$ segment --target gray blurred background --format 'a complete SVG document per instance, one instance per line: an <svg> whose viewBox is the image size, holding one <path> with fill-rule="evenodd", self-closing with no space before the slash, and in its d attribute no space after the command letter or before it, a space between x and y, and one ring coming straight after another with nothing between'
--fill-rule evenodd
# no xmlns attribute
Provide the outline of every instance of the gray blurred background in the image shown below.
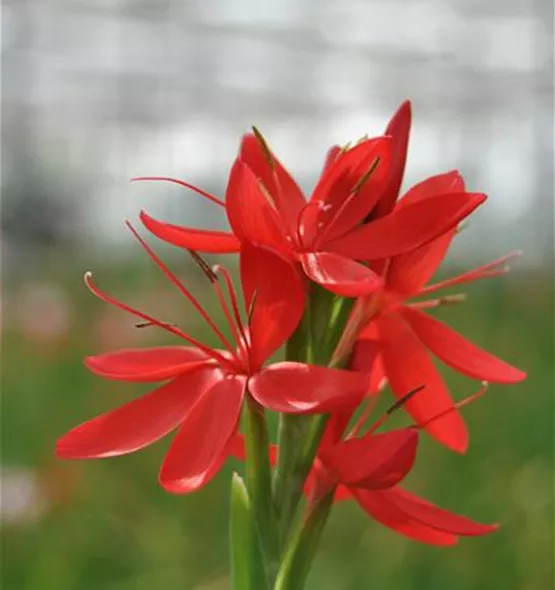
<svg viewBox="0 0 555 590"><path fill-rule="evenodd" d="M2 7L2 224L3 290L1 516L2 587L8 590L223 590L229 587L226 522L230 465L202 492L186 498L168 496L157 485L155 475L168 440L132 457L89 463L62 463L52 459L54 440L69 428L138 394L137 387L107 383L86 373L80 361L85 354L164 341L148 330L134 330L132 319L92 298L80 281L84 270L93 269L100 284L125 300L170 321L182 316L183 305L144 257L122 225L145 207L154 216L201 227L225 227L222 211L196 195L173 185L127 182L136 175L175 175L222 196L241 135L255 124L308 193L317 178L328 146L382 133L390 116L406 97L413 101L414 121L405 187L428 176L458 167L471 190L489 193L489 202L475 214L448 257L451 273L518 249L525 250L510 276L469 287L469 304L438 311L440 316L473 340L530 373L522 385L495 388L466 412L473 439L468 456L462 459L426 441L410 487L446 507L487 522L502 522L499 533L443 551L412 543L374 524L351 504L334 510L308 588L337 590L480 590L545 590L553 585L553 124L553 3L549 0L279 0L4 0ZM448 372L447 377L458 400L477 386ZM165 247L167 257L190 273L179 250ZM199 336L195 318L185 309L185 325ZM190 283L199 287L199 275L188 274Z"/></svg>
<svg viewBox="0 0 555 590"><path fill-rule="evenodd" d="M490 204L475 217L476 233L465 244L465 252L482 258L485 249L497 253L517 246L526 252L523 264L540 265L552 258L553 190L553 7L551 1L399 0L283 0L279 2L162 0L19 0L4 2L3 218L10 254L17 258L31 239L73 238L90 248L91 239L104 245L128 241L120 220L146 206L152 214L213 225L225 220L201 199L178 188L152 184L132 185L127 182L132 175L175 175L221 193L241 134L256 124L308 191L317 176L327 146L382 132L389 117L404 98L412 98L415 120L407 176L408 183L451 168L460 168L472 189L490 194Z"/></svg>

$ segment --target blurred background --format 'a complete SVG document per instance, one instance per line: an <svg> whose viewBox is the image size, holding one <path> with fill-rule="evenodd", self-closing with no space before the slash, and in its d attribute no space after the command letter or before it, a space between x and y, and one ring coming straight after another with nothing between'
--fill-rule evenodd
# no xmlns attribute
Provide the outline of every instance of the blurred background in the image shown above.
<svg viewBox="0 0 555 590"><path fill-rule="evenodd" d="M231 464L205 490L189 498L166 495L156 484L156 474L168 440L131 457L88 463L60 463L52 455L56 438L72 426L141 392L137 387L105 382L88 374L80 361L85 354L164 341L157 333L133 328L133 319L94 299L82 284L83 271L92 269L99 283L127 301L169 321L181 321L198 334L198 323L134 243L122 222L145 208L153 215L198 226L225 227L222 211L189 192L171 185L127 182L135 175L175 175L221 195L242 133L255 123L307 192L317 177L328 145L380 133L402 99L413 100L414 125L405 186L432 174L458 167L472 190L484 191L491 197L458 238L443 274L475 266L517 248L525 251L509 276L469 287L469 302L439 313L476 342L530 372L525 384L491 388L487 397L466 410L473 441L466 457L456 456L425 441L411 487L444 506L481 520L502 522L500 532L444 551L419 545L379 527L351 505L339 506L330 520L308 588L466 590L483 588L542 590L553 585L553 3L549 0L342 0L283 0L274 3L249 0L7 0L3 2L2 250L3 292L1 516L3 587L7 590L146 590L150 588L212 590L227 589L227 497ZM206 285L177 249L159 248L202 297ZM446 374L458 398L472 392L475 385Z"/></svg>

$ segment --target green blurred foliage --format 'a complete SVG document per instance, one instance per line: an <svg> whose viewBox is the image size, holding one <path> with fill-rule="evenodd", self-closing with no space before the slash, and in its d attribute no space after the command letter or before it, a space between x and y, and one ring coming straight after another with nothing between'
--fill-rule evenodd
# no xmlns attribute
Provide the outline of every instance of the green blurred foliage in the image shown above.
<svg viewBox="0 0 555 590"><path fill-rule="evenodd" d="M52 457L55 439L71 427L142 392L144 388L122 383L108 383L87 373L81 362L83 355L131 345L140 346L165 340L151 329L133 329L133 319L111 309L78 286L79 271L49 271L45 274L68 297L69 315L67 330L52 339L23 327L21 285L6 292L3 348L2 477L6 480L12 468L27 468L39 489L38 508L3 524L2 573L4 590L182 590L215 590L229 588L227 545L228 498L232 461L204 491L185 497L168 495L157 484L157 471L169 439L127 458L63 464ZM463 458L424 440L410 487L441 505L485 522L500 521L502 529L486 538L462 540L456 548L438 549L408 541L371 521L352 503L335 507L308 585L309 589L357 590L376 589L466 590L483 588L509 590L543 590L551 586L553 577L553 281L550 276L518 274L469 287L469 302L439 310L439 315L476 342L530 372L524 384L491 387L487 396L464 410L471 430L471 447ZM169 321L176 322L198 335L204 329L198 320L157 276L131 264L124 269L114 265L95 269L99 284ZM476 390L476 384L447 372L455 397L461 398ZM195 273L189 281L198 285L201 280ZM203 302L210 299L204 289Z"/></svg>

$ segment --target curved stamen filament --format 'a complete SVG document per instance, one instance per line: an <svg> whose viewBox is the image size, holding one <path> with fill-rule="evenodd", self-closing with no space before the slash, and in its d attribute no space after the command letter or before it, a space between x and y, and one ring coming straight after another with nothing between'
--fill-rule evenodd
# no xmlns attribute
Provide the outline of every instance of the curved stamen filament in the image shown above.
<svg viewBox="0 0 555 590"><path fill-rule="evenodd" d="M240 338L237 339L238 346L243 349L248 356L248 341L241 318L236 293L229 272L223 267L219 265L214 265L213 269L216 274L220 274L223 276L227 289L232 308L236 326L240 334ZM231 327L231 321L229 322Z"/></svg>
<svg viewBox="0 0 555 590"><path fill-rule="evenodd" d="M125 221L127 226L149 256L157 265L165 275L178 289L187 299L199 313L201 316L231 354L234 355L235 351L228 339L222 333L204 309L193 296L153 251L150 247L137 232L129 221Z"/></svg>
<svg viewBox="0 0 555 590"><path fill-rule="evenodd" d="M193 185L181 180L170 177L152 176L147 176L143 177L135 177L131 179L131 182L140 181L164 181L172 183L177 184L186 188L190 189L218 205L225 208L226 205L225 202L219 199L213 195Z"/></svg>
<svg viewBox="0 0 555 590"><path fill-rule="evenodd" d="M484 278L489 278L499 276L505 274L510 270L508 266L503 266L508 261L521 255L522 251L514 251L502 257L492 261L486 264L454 277L449 278L426 287L420 290L419 295L432 293L440 289L475 281Z"/></svg>
<svg viewBox="0 0 555 590"><path fill-rule="evenodd" d="M86 284L90 291L101 300L140 318L148 323L161 328L185 340L202 351L210 357L219 363L234 369L234 365L227 359L216 351L204 345L194 338L188 335L173 325L160 321L153 317L130 306L110 296L99 289L92 281L92 272L86 272L84 279Z"/></svg>
<svg viewBox="0 0 555 590"><path fill-rule="evenodd" d="M458 294L449 295L442 297L423 301L419 302L416 302L405 304L409 307L419 309L429 309L445 305L460 303L465 302L468 296L464 293L460 293Z"/></svg>
<svg viewBox="0 0 555 590"><path fill-rule="evenodd" d="M428 426L434 422L455 411L465 406L479 398L483 396L487 390L489 386L488 382L484 381L481 388L473 394L456 403L452 406L435 415L422 423L412 425L419 430Z"/></svg>
<svg viewBox="0 0 555 590"><path fill-rule="evenodd" d="M366 434L371 434L377 430L380 426L386 422L393 413L397 411L405 405L413 396L417 394L421 391L426 387L424 384L413 389L393 403L386 411L370 428Z"/></svg>

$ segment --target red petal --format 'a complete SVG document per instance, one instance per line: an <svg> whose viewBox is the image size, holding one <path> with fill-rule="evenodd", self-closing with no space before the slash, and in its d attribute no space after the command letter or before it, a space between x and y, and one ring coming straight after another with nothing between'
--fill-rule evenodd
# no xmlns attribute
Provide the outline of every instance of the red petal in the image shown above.
<svg viewBox="0 0 555 590"><path fill-rule="evenodd" d="M390 138L378 137L364 141L340 155L323 173L311 198L311 202L321 202L323 206L318 217L317 233L326 235L324 242L340 235L353 228L368 215L379 197L385 180L389 172L390 156ZM377 167L361 187L357 187L377 159Z"/></svg>
<svg viewBox="0 0 555 590"><path fill-rule="evenodd" d="M406 161L410 133L411 121L411 106L410 101L405 101L400 106L390 121L384 135L392 137L391 146L391 159L389 179L387 187L383 192L372 216L377 219L391 212L398 197L402 183Z"/></svg>
<svg viewBox="0 0 555 590"><path fill-rule="evenodd" d="M308 500L310 506L318 502L321 498L334 488L338 483L335 477L325 466L317 456L313 462L312 467L304 484L303 491Z"/></svg>
<svg viewBox="0 0 555 590"><path fill-rule="evenodd" d="M422 344L403 321L393 316L386 316L378 320L384 367L391 388L398 399L402 398L407 392L424 385L424 389L412 397L404 404L404 408L410 413L417 423L422 423L454 406L444 382ZM440 419L431 422L425 429L429 434L448 447L459 452L464 452L468 445L468 436L465 424L457 410L453 410Z"/></svg>
<svg viewBox="0 0 555 590"><path fill-rule="evenodd" d="M394 256L407 252L424 245L444 234L456 226L485 200L485 195L469 193L438 195L394 210L391 214L357 228L346 235L327 244L327 249L358 260L369 260Z"/></svg>
<svg viewBox="0 0 555 590"><path fill-rule="evenodd" d="M227 232L203 230L170 224L156 220L144 212L141 212L140 218L145 227L154 235L163 240L176 246L208 253L233 253L239 250L240 244L237 238L233 235Z"/></svg>
<svg viewBox="0 0 555 590"><path fill-rule="evenodd" d="M228 218L234 234L242 242L247 241L255 245L263 245L272 247L282 251L289 251L285 236L286 227L282 223L274 203L252 171L241 159L237 159L231 170L226 193L226 207Z"/></svg>
<svg viewBox="0 0 555 590"><path fill-rule="evenodd" d="M331 240L342 235L363 221L373 209L381 194L390 171L391 153L391 147L389 138L377 138L364 143L368 144L368 149L364 159L356 169L350 170L341 181L337 181L330 194L325 200L329 208L325 214L320 217L320 221L324 223L321 231L326 235L321 243ZM377 166L367 178L369 168L377 161ZM337 167L341 166L341 160Z"/></svg>
<svg viewBox="0 0 555 590"><path fill-rule="evenodd" d="M307 253L300 255L301 264L306 275L312 280L333 293L347 297L356 297L373 293L383 285L383 280L369 268L348 258L327 252L317 252L315 253Z"/></svg>
<svg viewBox="0 0 555 590"><path fill-rule="evenodd" d="M338 443L341 439L352 418L353 414L356 408L352 407L340 412L334 412L328 419L319 447L319 453L328 448Z"/></svg>
<svg viewBox="0 0 555 590"><path fill-rule="evenodd" d="M351 493L347 487L340 484L336 489L336 491L334 497L334 502L339 502L347 500L352 499L353 497Z"/></svg>
<svg viewBox="0 0 555 590"><path fill-rule="evenodd" d="M453 239L457 233L455 228L428 244L408 253L392 258L387 273L387 289L406 296L415 295L432 277L441 264L445 257Z"/></svg>
<svg viewBox="0 0 555 590"><path fill-rule="evenodd" d="M211 359L203 352L193 347L174 346L144 349L130 349L117 351L85 358L85 364L92 372L108 379L138 382L155 382L176 377L181 374L194 370L207 364Z"/></svg>
<svg viewBox="0 0 555 590"><path fill-rule="evenodd" d="M425 543L440 546L448 546L456 544L458 538L454 535L442 532L424 525L413 519L396 505L392 498L394 490L371 491L367 490L353 490L353 494L361 507L372 517L379 522L398 533L414 540Z"/></svg>
<svg viewBox="0 0 555 590"><path fill-rule="evenodd" d="M305 205L305 200L301 190L293 179L275 156L271 155L273 163L269 163L268 158L259 140L252 133L244 136L241 144L240 157L263 183L269 193L273 198L278 210L282 215L288 227L290 232L296 232L297 222L300 212Z"/></svg>
<svg viewBox="0 0 555 590"><path fill-rule="evenodd" d="M462 536L479 536L487 534L497 530L498 525L487 525L475 522L465 517L450 512L422 499L417 496L399 488L389 490L389 498L401 510L408 516L426 526L428 526L444 532Z"/></svg>
<svg viewBox="0 0 555 590"><path fill-rule="evenodd" d="M235 436L240 416L246 380L244 376L227 376L218 381L204 393L183 421L179 431L174 439L162 466L159 477L161 485L168 491L174 493L187 493L197 490L206 484L217 472L225 461L230 441Z"/></svg>
<svg viewBox="0 0 555 590"><path fill-rule="evenodd" d="M252 360L255 366L259 366L289 338L296 328L304 312L305 300L305 286L297 267L277 253L264 248L257 248L245 242L242 249L240 260L242 286L247 308L253 305L249 326L251 339Z"/></svg>
<svg viewBox="0 0 555 590"><path fill-rule="evenodd" d="M406 192L396 206L403 207L426 199L441 194L464 193L465 189L464 179L456 169L448 172L430 177L414 185Z"/></svg>
<svg viewBox="0 0 555 590"><path fill-rule="evenodd" d="M380 349L380 344L378 340L378 334L376 322L372 320L364 330L355 345L350 365L351 369L358 371L370 373L369 392L375 393L380 391L383 388L386 377L383 365L383 361L379 353Z"/></svg>
<svg viewBox="0 0 555 590"><path fill-rule="evenodd" d="M445 324L417 309L405 307L402 313L424 345L430 349L438 358L456 370L472 378L487 381L501 383L514 383L522 380L526 377L526 373L512 366L470 342Z"/></svg>
<svg viewBox="0 0 555 590"><path fill-rule="evenodd" d="M57 444L56 453L59 457L70 459L100 458L121 455L133 452L151 444L173 430L181 422L198 399L213 382L219 378L220 372L211 368L198 370L182 376L146 395L115 410L99 416L76 427L61 438Z"/></svg>
<svg viewBox="0 0 555 590"><path fill-rule="evenodd" d="M426 245L411 252L397 256L391 260L387 275L387 282L388 288L402 294L414 294L430 280L442 262L455 235L457 230L454 228L444 235ZM402 207L441 194L464 191L464 181L458 172L454 171L448 173L432 177L414 186L401 200L398 207Z"/></svg>
<svg viewBox="0 0 555 590"><path fill-rule="evenodd" d="M338 479L345 485L370 489L378 489L392 487L404 479L411 469L414 463L418 442L418 432L413 428L405 428L384 433L348 439L332 447L321 451L320 457L327 467L332 470Z"/></svg>
<svg viewBox="0 0 555 590"><path fill-rule="evenodd" d="M368 384L367 374L293 362L282 362L273 364L264 368L249 381L249 391L260 404L273 411L298 414L329 413L351 407L356 404L367 390Z"/></svg>

